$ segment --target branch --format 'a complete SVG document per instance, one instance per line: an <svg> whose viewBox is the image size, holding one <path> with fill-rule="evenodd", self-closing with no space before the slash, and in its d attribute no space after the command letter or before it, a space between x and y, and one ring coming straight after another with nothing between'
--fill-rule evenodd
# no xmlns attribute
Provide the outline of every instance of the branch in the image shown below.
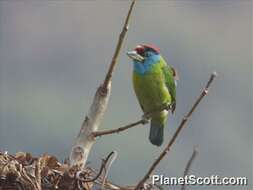
<svg viewBox="0 0 253 190"><path fill-rule="evenodd" d="M112 74L115 68L120 51L128 28L129 20L130 20L132 11L136 0L133 0L129 10L121 33L120 34L118 42L109 68L107 74L103 83L97 90L94 97L92 105L91 105L88 113L86 116L79 133L71 150L70 155L70 162L71 166L80 165L84 167L88 157L90 151L95 141L91 136L92 132L97 131L98 127L99 127L102 120L107 107L111 91L111 82Z"/></svg>
<svg viewBox="0 0 253 190"><path fill-rule="evenodd" d="M107 159L102 159L102 161L100 169L96 176L91 179L85 179L85 173L81 172L83 171L77 172L76 176L78 180L80 180L81 183L86 182L86 183L89 182L93 182L97 180L101 175L103 170L105 170L107 164L110 159L115 153L116 152L112 152L105 158Z"/></svg>
<svg viewBox="0 0 253 190"><path fill-rule="evenodd" d="M211 74L210 78L205 87L205 88L195 102L190 110L182 120L179 126L171 139L168 144L159 156L154 162L146 174L139 182L135 188L135 190L138 190L142 188L143 186L143 185L150 176L157 166L165 156L170 150L171 147L174 143L182 129L184 128L186 123L199 104L203 98L207 95L209 88L214 79L217 75L215 71L214 73Z"/></svg>
<svg viewBox="0 0 253 190"><path fill-rule="evenodd" d="M127 125L116 129L108 130L100 131L96 131L92 133L93 138L99 137L102 136L111 134L116 133L118 133L134 127L140 124L144 124L145 120L144 122L144 119L142 119L138 121Z"/></svg>
<svg viewBox="0 0 253 190"><path fill-rule="evenodd" d="M193 152L190 158L187 163L184 173L184 177L188 175L190 169L192 164L198 153L197 149L195 148L197 147L194 147ZM185 184L183 184L181 188L181 190L185 190Z"/></svg>
<svg viewBox="0 0 253 190"><path fill-rule="evenodd" d="M109 68L103 84L103 88L106 89L108 88L108 84L110 83L112 76L112 74L117 63L117 61L122 45L127 31L128 31L129 26L129 21L131 17L132 11L135 4L136 0L132 0L132 2L129 9L122 31L120 34L116 48Z"/></svg>
<svg viewBox="0 0 253 190"><path fill-rule="evenodd" d="M100 189L104 189L104 188L108 174L109 174L109 170L110 170L113 163L116 159L118 154L116 153L118 152L114 151L112 152L112 156L110 156L110 160L108 159L110 161L106 161L109 163L105 165L104 169L105 171L105 173L103 177L102 182ZM107 168L106 166L107 165Z"/></svg>
<svg viewBox="0 0 253 190"><path fill-rule="evenodd" d="M142 118L143 119L141 119L137 121L116 129L107 130L101 131L96 131L92 133L93 138L99 137L101 136L108 135L121 132L134 127L141 124L143 125L148 123L150 118L155 114L160 112L164 110L168 110L171 109L171 106L167 104L164 104L151 111L144 114Z"/></svg>

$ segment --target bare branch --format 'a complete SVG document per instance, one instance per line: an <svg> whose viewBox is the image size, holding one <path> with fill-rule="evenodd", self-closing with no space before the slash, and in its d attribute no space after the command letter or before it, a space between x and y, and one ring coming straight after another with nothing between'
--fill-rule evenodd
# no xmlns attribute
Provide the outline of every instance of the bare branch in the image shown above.
<svg viewBox="0 0 253 190"><path fill-rule="evenodd" d="M93 182L98 179L101 175L103 171L104 170L105 170L107 164L110 159L115 153L116 152L113 152L109 153L107 157L105 158L107 159L102 159L102 161L101 166L99 171L95 177L91 179L82 179L82 172L77 173L77 178L82 182Z"/></svg>
<svg viewBox="0 0 253 190"><path fill-rule="evenodd" d="M136 0L132 0L132 2L125 21L122 31L120 34L119 39L117 44L116 49L113 56L111 63L106 76L103 84L103 88L106 89L107 89L112 77L112 74L117 63L117 60L122 46L127 30L128 32L130 18L131 18L132 11L135 4Z"/></svg>
<svg viewBox="0 0 253 190"><path fill-rule="evenodd" d="M121 132L129 129L141 124L143 125L147 123L148 123L148 121L152 116L153 115L164 110L168 110L170 109L170 105L166 104L164 104L151 111L144 114L144 115L141 119L137 121L116 129L107 130L101 131L96 131L92 133L93 138L99 137L101 136L108 135Z"/></svg>
<svg viewBox="0 0 253 190"><path fill-rule="evenodd" d="M174 143L182 129L184 128L186 123L199 104L202 99L207 95L209 88L214 79L217 75L215 71L214 73L211 74L210 78L205 87L205 88L195 102L190 110L182 120L179 126L171 139L168 144L159 156L154 162L146 174L139 182L135 188L135 190L138 190L142 188L143 186L143 185L150 176L157 166L169 151L171 147Z"/></svg>
<svg viewBox="0 0 253 190"><path fill-rule="evenodd" d="M98 129L102 120L108 104L111 88L109 84L109 88L107 90L105 94L103 94L103 92L102 87L98 88L97 92L96 93L92 104L87 115L86 116L79 133L75 141L75 143L72 147L70 155L70 162L71 166L77 165L81 165L84 166L88 157L90 151L94 143L95 142L93 138L90 138L90 134Z"/></svg>
<svg viewBox="0 0 253 190"><path fill-rule="evenodd" d="M107 108L108 103L111 91L111 82L112 74L117 63L117 60L128 28L129 20L130 20L132 11L136 0L133 0L129 9L122 31L120 34L118 42L111 63L104 81L102 85L98 88L94 97L93 102L85 119L82 125L79 133L72 148L70 154L70 158L69 156L71 166L80 165L84 167L88 157L90 151L95 141L91 134L95 131L97 131L103 118L105 112Z"/></svg>
<svg viewBox="0 0 253 190"><path fill-rule="evenodd" d="M110 130L98 131L92 133L92 135L94 138L106 135L117 133L121 132L134 127L140 124L143 124L144 120L143 119L138 121L127 125L119 128Z"/></svg>
<svg viewBox="0 0 253 190"><path fill-rule="evenodd" d="M114 151L111 153L113 155L109 157L107 163L109 164L106 164L104 168L105 172L104 177L103 175L102 183L100 188L103 189L106 182L107 177L109 173L109 169L110 170L113 163L116 159L118 154L116 153L118 152Z"/></svg>
<svg viewBox="0 0 253 190"><path fill-rule="evenodd" d="M184 177L188 175L189 173L189 171L193 162L196 157L198 153L197 149L198 148L194 147L193 152L190 158L187 163L187 164L185 168L184 175ZM181 188L181 190L185 190L185 184L183 184Z"/></svg>

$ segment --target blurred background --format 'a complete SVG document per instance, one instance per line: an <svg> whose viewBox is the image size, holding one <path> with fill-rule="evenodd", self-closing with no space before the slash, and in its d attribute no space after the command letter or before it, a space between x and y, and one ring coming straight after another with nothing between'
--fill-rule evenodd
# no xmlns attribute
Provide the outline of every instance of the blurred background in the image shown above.
<svg viewBox="0 0 253 190"><path fill-rule="evenodd" d="M186 164L192 152L194 145L198 146L199 153L192 167L191 173L200 176L218 175L223 176L247 176L249 181L248 186L192 186L188 189L252 189L252 106L252 19L252 2L248 0L181 0L175 1L169 0L149 1L139 0L134 10L130 26L113 79L113 87L109 106L100 129L112 129L139 119L142 114L132 89L132 65L125 53L139 43L151 43L159 46L165 59L178 70L180 77L177 89L177 107L175 115L170 117L165 132L165 143L159 148L151 145L148 140L149 126L137 127L121 134L108 136L98 139L89 157L91 167L99 168L101 159L113 150L118 151L119 156L113 165L109 177L112 181L122 185L134 184L144 175L156 156L160 153L180 122L184 114L188 111L213 71L217 71L218 77L213 84L207 97L203 100L167 156L160 164L155 173L170 176L182 176ZM79 131L83 119L91 103L96 89L104 78L128 9L131 1L115 0L100 1L82 0L28 1L24 0L16 1L6 0L0 2L0 150L9 152L26 151L38 156L46 152L57 156L62 160L68 156L72 144Z"/></svg>

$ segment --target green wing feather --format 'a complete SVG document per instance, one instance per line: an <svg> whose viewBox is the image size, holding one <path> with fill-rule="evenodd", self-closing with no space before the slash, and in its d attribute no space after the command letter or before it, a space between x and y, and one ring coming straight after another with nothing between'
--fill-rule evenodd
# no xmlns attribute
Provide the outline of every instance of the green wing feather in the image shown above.
<svg viewBox="0 0 253 190"><path fill-rule="evenodd" d="M172 100L171 104L172 108L172 113L174 113L176 106L176 91L175 74L175 70L170 66L166 64L162 69L163 70L166 86L168 89L170 93Z"/></svg>

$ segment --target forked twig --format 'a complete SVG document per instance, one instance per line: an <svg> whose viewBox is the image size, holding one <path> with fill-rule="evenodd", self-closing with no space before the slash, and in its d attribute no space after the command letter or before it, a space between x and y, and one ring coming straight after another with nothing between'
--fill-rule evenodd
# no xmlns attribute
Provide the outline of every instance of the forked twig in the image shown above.
<svg viewBox="0 0 253 190"><path fill-rule="evenodd" d="M102 161L101 166L99 171L95 177L91 179L82 179L81 182L87 182L85 183L90 182L92 182L98 179L101 175L103 170L105 169L106 165L111 157L112 156L114 155L114 152L110 152L112 153L109 153L107 157L105 158L107 159L102 159ZM78 177L80 180L80 174L77 175L79 175Z"/></svg>
<svg viewBox="0 0 253 190"><path fill-rule="evenodd" d="M209 88L214 79L217 75L215 71L214 73L211 74L210 78L207 83L204 90L202 92L195 102L190 110L182 120L179 126L171 139L168 144L159 156L154 162L144 177L140 180L138 184L136 185L135 190L138 190L142 188L143 186L143 185L150 176L160 162L165 156L169 151L171 147L174 143L179 134L184 127L186 123L199 104L202 99L207 95Z"/></svg>
<svg viewBox="0 0 253 190"><path fill-rule="evenodd" d="M103 189L106 182L107 177L109 173L109 169L110 170L113 163L116 159L118 154L116 153L118 152L114 151L112 152L112 156L110 156L107 162L108 164L105 165L104 170L105 170L104 175L102 179L102 183L100 188Z"/></svg>
<svg viewBox="0 0 253 190"><path fill-rule="evenodd" d="M70 155L69 157L71 166L80 165L84 167L88 157L90 151L94 143L94 138L91 138L93 132L98 130L99 127L104 116L105 111L106 111L110 95L111 89L111 81L113 72L117 63L117 59L118 59L121 48L128 29L128 26L131 16L136 0L132 0L128 13L126 17L122 31L119 36L119 40L118 41L108 70L102 85L98 88L95 95L92 103L82 125L79 133L71 149Z"/></svg>
<svg viewBox="0 0 253 190"><path fill-rule="evenodd" d="M112 163L115 159L117 155L117 152L113 151L109 153L105 159L102 159L101 167L100 167L99 171L95 176L94 178L88 179L83 171L80 171L76 173L76 181L77 187L80 189L84 189L82 188L84 183L94 182L95 183L102 175L103 170L105 174L102 179L103 179L101 183L101 188L99 189L103 189L110 166L111 168ZM109 166L108 171L106 165L108 164L109 165L108 168Z"/></svg>

